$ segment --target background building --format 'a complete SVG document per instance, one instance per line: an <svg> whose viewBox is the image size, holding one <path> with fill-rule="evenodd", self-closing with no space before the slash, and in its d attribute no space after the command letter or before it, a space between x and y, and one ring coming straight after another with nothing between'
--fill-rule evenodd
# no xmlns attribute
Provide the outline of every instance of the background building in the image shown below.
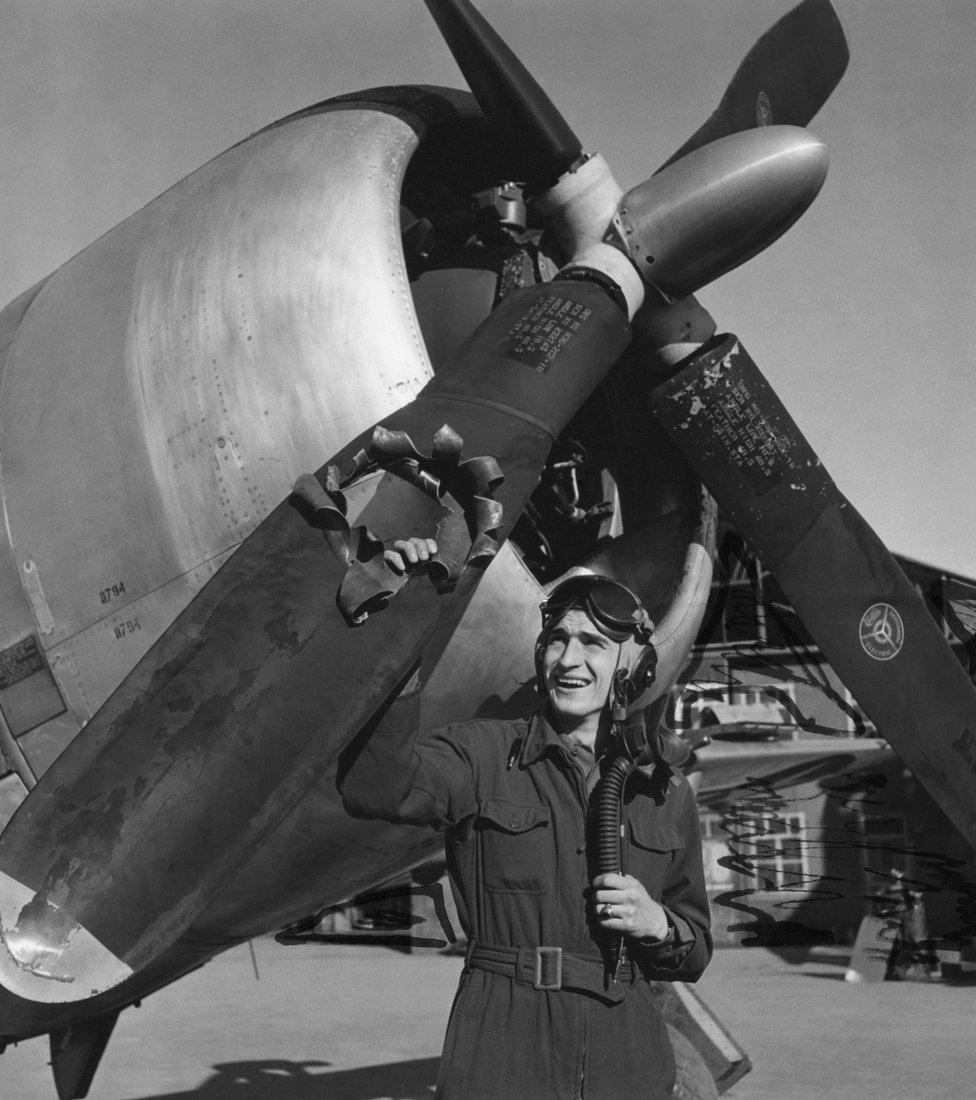
<svg viewBox="0 0 976 1100"><path fill-rule="evenodd" d="M976 872L972 850L887 745L831 669L775 581L728 526L721 533L712 598L682 689L675 696L672 722L693 739L710 739L698 752L697 778L706 869L716 941L728 945L851 942L862 917L873 910L874 898L893 882L892 869L904 872L906 884L923 895L929 935L954 939L976 932ZM959 659L971 672L976 665L976 581L901 558L897 559L943 629Z"/></svg>

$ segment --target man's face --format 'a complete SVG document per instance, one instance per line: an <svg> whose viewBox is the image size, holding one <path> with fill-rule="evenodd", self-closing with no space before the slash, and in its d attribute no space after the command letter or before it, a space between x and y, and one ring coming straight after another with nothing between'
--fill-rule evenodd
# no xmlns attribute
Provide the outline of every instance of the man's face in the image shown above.
<svg viewBox="0 0 976 1100"><path fill-rule="evenodd" d="M554 717L568 720L573 724L598 716L606 704L618 661L619 645L601 633L586 613L579 609L571 609L550 629L543 657L543 675Z"/></svg>

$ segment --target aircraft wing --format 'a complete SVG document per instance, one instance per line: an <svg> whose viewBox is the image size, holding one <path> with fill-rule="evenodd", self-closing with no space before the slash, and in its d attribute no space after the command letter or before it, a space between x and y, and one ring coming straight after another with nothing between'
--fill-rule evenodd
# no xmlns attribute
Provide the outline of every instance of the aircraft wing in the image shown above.
<svg viewBox="0 0 976 1100"><path fill-rule="evenodd" d="M879 738L839 738L819 737L793 740L753 741L713 738L709 743L696 750L697 795L706 804L754 780L761 780L776 784L790 784L813 781L847 771L876 767L892 760L895 754L887 742ZM695 731L696 736L707 736L710 732L707 727Z"/></svg>

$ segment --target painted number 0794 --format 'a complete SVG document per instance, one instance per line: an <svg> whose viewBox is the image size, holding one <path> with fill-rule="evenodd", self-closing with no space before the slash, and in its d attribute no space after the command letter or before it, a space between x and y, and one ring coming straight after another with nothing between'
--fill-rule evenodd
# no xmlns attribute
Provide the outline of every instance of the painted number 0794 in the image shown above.
<svg viewBox="0 0 976 1100"><path fill-rule="evenodd" d="M107 604L124 595L126 591L124 582L120 581L105 588L99 591L99 598L102 605Z"/></svg>
<svg viewBox="0 0 976 1100"><path fill-rule="evenodd" d="M142 629L138 618L133 618L117 624L113 627L115 638L120 640Z"/></svg>

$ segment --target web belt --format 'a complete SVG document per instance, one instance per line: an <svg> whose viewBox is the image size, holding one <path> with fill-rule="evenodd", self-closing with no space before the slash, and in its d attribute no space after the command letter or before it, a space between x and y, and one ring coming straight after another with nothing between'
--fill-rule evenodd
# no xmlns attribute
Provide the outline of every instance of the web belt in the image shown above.
<svg viewBox="0 0 976 1100"><path fill-rule="evenodd" d="M562 990L589 993L614 1002L622 1000L626 990L641 975L630 959L624 963L617 981L607 979L606 964L602 958L579 955L566 952L559 946L516 947L493 945L474 942L469 945L465 961L466 967L500 974L541 991Z"/></svg>

